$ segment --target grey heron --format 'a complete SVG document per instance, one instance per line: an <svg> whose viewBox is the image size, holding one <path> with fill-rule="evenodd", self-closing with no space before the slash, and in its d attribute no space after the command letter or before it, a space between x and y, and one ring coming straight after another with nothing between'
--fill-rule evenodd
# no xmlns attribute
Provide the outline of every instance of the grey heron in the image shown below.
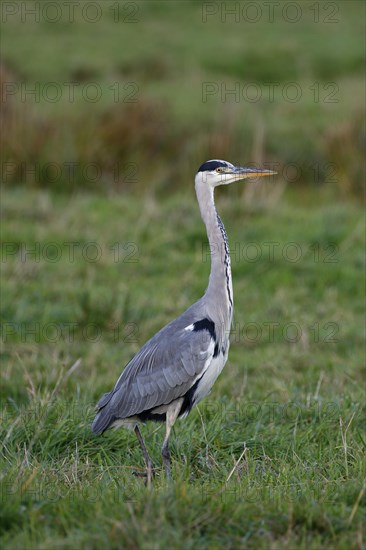
<svg viewBox="0 0 366 550"><path fill-rule="evenodd" d="M150 420L166 422L166 431L162 449L162 457L167 477L171 477L171 464L169 446L169 436L176 419L187 415L195 404L199 403L208 394L227 361L229 348L229 335L233 312L233 293L228 239L224 226L215 208L214 197L215 187L251 177L269 176L276 173L270 170L240 167L223 160L210 160L201 165L195 177L195 188L201 214L207 233L211 255L211 268L208 286L203 296L182 314L164 327L151 338L129 362L118 379L113 389L102 397L97 404L97 411L91 430L98 435L112 427L128 427L134 430L142 450L146 466L147 477L150 484L153 466L139 428L139 422Z"/></svg>

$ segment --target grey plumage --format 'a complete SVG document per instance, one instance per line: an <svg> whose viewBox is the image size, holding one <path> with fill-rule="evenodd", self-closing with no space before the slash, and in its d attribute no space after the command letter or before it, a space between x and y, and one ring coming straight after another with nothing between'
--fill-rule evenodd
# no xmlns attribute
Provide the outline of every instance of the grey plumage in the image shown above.
<svg viewBox="0 0 366 550"><path fill-rule="evenodd" d="M96 406L100 410L93 423L92 428L95 433L101 433L111 425L115 419L119 418L123 419L164 404L168 404L179 397L183 397L201 374L214 352L209 346L211 338L207 330L187 331L186 327L204 317L205 308L203 299L192 306L179 317L167 325L148 341L127 365L112 391L102 397Z"/></svg>
<svg viewBox="0 0 366 550"><path fill-rule="evenodd" d="M112 391L104 395L97 404L98 411L92 425L93 432L98 434L113 426L129 426L134 428L142 448L150 479L152 465L136 423L146 420L166 420L167 430L162 452L167 474L170 474L170 458L168 440L171 428L177 417L187 415L194 404L198 402L206 396L226 363L229 347L229 334L233 311L233 294L231 274L229 246L225 230L214 204L214 187L249 177L274 174L268 170L259 170L236 167L225 161L213 160L203 164L196 175L195 187L202 218L206 226L211 255L211 269L209 283L204 296L177 318L164 327L149 340L132 359L125 368Z"/></svg>

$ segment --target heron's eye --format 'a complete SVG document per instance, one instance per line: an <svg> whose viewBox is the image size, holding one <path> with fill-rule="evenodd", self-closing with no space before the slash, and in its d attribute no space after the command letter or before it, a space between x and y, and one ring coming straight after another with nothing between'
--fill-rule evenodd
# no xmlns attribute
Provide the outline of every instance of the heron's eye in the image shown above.
<svg viewBox="0 0 366 550"><path fill-rule="evenodd" d="M217 167L216 170L217 173L219 173L223 172L223 169L221 167Z"/></svg>

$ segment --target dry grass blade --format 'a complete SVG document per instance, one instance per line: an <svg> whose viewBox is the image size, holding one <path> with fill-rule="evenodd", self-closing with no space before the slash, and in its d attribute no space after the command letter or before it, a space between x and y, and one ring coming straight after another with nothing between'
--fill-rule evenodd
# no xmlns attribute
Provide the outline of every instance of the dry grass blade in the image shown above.
<svg viewBox="0 0 366 550"><path fill-rule="evenodd" d="M246 446L246 444L244 444L244 449L241 454L239 458L236 462L229 475L226 481L227 484L228 482L236 470L239 465L241 461L244 456L246 457L246 455L249 450Z"/></svg>
<svg viewBox="0 0 366 550"><path fill-rule="evenodd" d="M50 406L54 401L60 390L63 385L67 380L77 369L81 363L80 357L68 370L65 374L61 372L57 382L52 393L48 403L49 406L46 408L46 412L41 417L36 430L26 452L26 456L23 461L21 465L15 482L17 483L21 477L23 473L28 460L27 458L30 453L37 438L39 434L43 427L51 408Z"/></svg>
<svg viewBox="0 0 366 550"><path fill-rule="evenodd" d="M345 429L343 431L343 421L341 417L340 418L340 425L341 435L344 452L345 464L346 474L347 480L349 476L347 455L348 453L347 433L350 426L352 422L356 412L354 411Z"/></svg>
<svg viewBox="0 0 366 550"><path fill-rule="evenodd" d="M366 479L365 477L364 483L360 491L353 507L350 515L347 522L349 526L351 524L353 520L358 508L361 501L365 493L366 489Z"/></svg>

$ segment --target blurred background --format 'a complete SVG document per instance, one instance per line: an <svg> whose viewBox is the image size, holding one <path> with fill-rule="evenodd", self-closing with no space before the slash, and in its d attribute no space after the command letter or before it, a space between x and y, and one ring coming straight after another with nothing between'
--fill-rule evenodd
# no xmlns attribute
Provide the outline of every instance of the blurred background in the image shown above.
<svg viewBox="0 0 366 550"><path fill-rule="evenodd" d="M61 3L5 2L2 8L3 24L1 77L2 87L2 142L3 181L7 185L24 184L28 187L47 188L65 192L91 188L102 193L110 191L129 192L170 188L187 187L196 168L207 158L223 158L240 163L277 163L282 182L295 184L301 194L301 184L328 184L341 194L362 197L363 157L365 143L364 116L364 64L363 47L364 3L359 1L274 3L268 2L110 2L78 2L74 6Z"/></svg>
<svg viewBox="0 0 366 550"><path fill-rule="evenodd" d="M1 1L1 82L2 271L1 330L1 475L4 485L1 510L2 548L181 548L214 548L363 548L361 506L364 477L364 271L365 267L364 188L365 119L364 43L365 3L359 0L274 2L125 1ZM244 182L216 190L216 204L227 230L231 249L235 308L229 362L208 398L177 428L171 439L175 484L172 490L158 474L152 493L147 493L140 479L130 475L142 461L135 439L123 429L96 439L89 430L95 401L112 388L122 369L148 338L199 298L207 285L210 266L206 237L195 196L193 178L200 164L215 157L243 165L271 168L279 173L272 181ZM162 430L152 424L142 427L154 463L159 467Z"/></svg>

